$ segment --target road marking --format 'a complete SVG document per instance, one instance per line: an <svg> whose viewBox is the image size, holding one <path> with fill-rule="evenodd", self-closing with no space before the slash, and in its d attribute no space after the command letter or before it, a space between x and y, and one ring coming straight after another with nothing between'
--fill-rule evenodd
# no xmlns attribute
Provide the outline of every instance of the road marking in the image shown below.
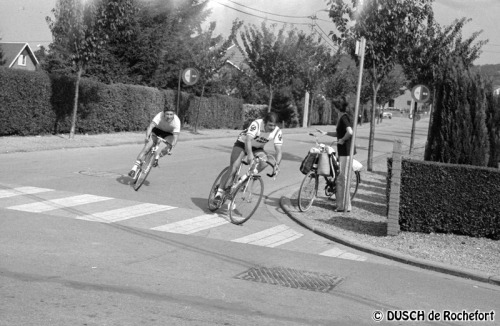
<svg viewBox="0 0 500 326"><path fill-rule="evenodd" d="M166 232L184 234L190 234L215 227L225 224L229 223L228 221L221 217L217 214L210 214L208 215L203 215L199 216L189 219L167 224L151 228L151 230L163 231Z"/></svg>
<svg viewBox="0 0 500 326"><path fill-rule="evenodd" d="M12 206L6 208L8 209L28 212L39 213L60 209L81 205L85 204L98 202L112 199L113 198L98 196L91 195L85 194L87 195L81 195L50 200L28 204Z"/></svg>
<svg viewBox="0 0 500 326"><path fill-rule="evenodd" d="M20 187L16 188L7 190L0 190L0 198L5 198L23 195L31 194L35 194L45 192L54 191L51 189L42 188L34 187Z"/></svg>
<svg viewBox="0 0 500 326"><path fill-rule="evenodd" d="M171 210L177 208L171 206L154 204L146 203L136 205L127 207L86 215L81 216L77 216L76 219L92 221L106 223L111 223L125 220L133 218L152 214L164 211Z"/></svg>
<svg viewBox="0 0 500 326"><path fill-rule="evenodd" d="M237 239L231 240L233 242L244 243L262 246L269 247L276 247L283 244L288 242L293 241L303 236L303 234L297 232L285 225L278 225L278 226Z"/></svg>
<svg viewBox="0 0 500 326"><path fill-rule="evenodd" d="M328 250L321 253L319 254L323 256L333 257L352 260L361 261L366 261L367 257L354 254L348 252L336 247L333 248Z"/></svg>

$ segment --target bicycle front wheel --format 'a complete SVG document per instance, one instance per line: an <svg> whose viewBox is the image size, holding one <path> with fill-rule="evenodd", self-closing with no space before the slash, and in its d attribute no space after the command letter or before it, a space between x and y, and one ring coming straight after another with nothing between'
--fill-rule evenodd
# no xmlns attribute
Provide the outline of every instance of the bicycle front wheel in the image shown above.
<svg viewBox="0 0 500 326"><path fill-rule="evenodd" d="M309 210L313 203L317 193L318 187L318 176L314 170L310 170L305 176L300 187L298 197L298 202L299 210L303 212Z"/></svg>
<svg viewBox="0 0 500 326"><path fill-rule="evenodd" d="M134 183L134 191L138 191L141 186L142 186L150 172L151 171L154 159L154 153L150 150L146 155L144 161L141 166L139 172L138 170L138 174L137 178Z"/></svg>
<svg viewBox="0 0 500 326"><path fill-rule="evenodd" d="M222 170L215 180L210 190L209 196L208 199L208 209L212 212L214 212L219 209L222 203L223 202L217 202L214 200L217 193L217 191L220 185L221 180L225 173L229 170L229 166Z"/></svg>
<svg viewBox="0 0 500 326"><path fill-rule="evenodd" d="M263 197L264 187L263 181L260 176L255 176L239 185L234 191L232 195L232 199L228 206L229 216L232 223L237 224L241 224L248 220L256 211Z"/></svg>

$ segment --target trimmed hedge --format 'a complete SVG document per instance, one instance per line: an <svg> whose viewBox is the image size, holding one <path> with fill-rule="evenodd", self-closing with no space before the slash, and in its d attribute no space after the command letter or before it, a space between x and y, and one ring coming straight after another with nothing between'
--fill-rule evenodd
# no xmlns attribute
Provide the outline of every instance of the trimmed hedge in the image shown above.
<svg viewBox="0 0 500 326"><path fill-rule="evenodd" d="M149 87L121 84L108 85L88 79L82 78L80 85L76 132L83 134L88 133L92 134L101 133L144 130L149 124L152 118L168 104L174 108L178 108L178 114L183 124L188 123L194 124L200 99L191 94L181 93L178 102L177 92L173 90L162 90ZM75 89L75 77L48 75L43 72L32 72L0 68L0 136L17 135L35 135L53 133L66 133L70 131ZM219 95L201 99L199 126L207 128L239 128L243 126L242 101L226 96Z"/></svg>
<svg viewBox="0 0 500 326"><path fill-rule="evenodd" d="M44 73L40 72L33 72L4 68L0 68L0 135L24 135L43 134L51 131L55 118L55 112L51 109L52 87L50 78Z"/></svg>
<svg viewBox="0 0 500 326"><path fill-rule="evenodd" d="M498 169L482 167L413 160L403 158L402 165L400 197L399 220L400 228L404 231L430 233L451 233L500 240L500 173ZM388 160L389 167L393 161ZM390 177L387 182L390 184Z"/></svg>

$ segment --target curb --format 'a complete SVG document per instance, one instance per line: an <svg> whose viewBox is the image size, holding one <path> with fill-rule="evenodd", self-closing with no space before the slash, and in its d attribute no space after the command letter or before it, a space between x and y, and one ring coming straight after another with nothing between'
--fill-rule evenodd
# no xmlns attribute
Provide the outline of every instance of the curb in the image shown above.
<svg viewBox="0 0 500 326"><path fill-rule="evenodd" d="M500 275L491 275L481 272L463 268L455 267L444 263L434 262L423 259L417 258L391 250L377 247L364 243L362 243L352 238L336 234L330 230L325 230L315 226L300 216L300 213L292 211L290 198L292 194L280 197L280 205L284 212L293 220L300 225L325 238L367 253L379 256L399 262L425 269L473 280L500 286Z"/></svg>

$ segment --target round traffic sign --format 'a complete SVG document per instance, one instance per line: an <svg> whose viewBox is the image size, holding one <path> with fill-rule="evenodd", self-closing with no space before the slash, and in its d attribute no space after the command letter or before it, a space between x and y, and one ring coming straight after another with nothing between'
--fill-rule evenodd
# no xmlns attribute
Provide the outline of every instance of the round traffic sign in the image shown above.
<svg viewBox="0 0 500 326"><path fill-rule="evenodd" d="M411 92L412 98L418 103L423 103L427 102L430 98L430 91L428 87L424 85L418 85L414 87L413 88Z"/></svg>
<svg viewBox="0 0 500 326"><path fill-rule="evenodd" d="M197 70L193 68L188 68L182 71L182 78L185 84L189 85L193 85L197 82L199 78L199 74Z"/></svg>

